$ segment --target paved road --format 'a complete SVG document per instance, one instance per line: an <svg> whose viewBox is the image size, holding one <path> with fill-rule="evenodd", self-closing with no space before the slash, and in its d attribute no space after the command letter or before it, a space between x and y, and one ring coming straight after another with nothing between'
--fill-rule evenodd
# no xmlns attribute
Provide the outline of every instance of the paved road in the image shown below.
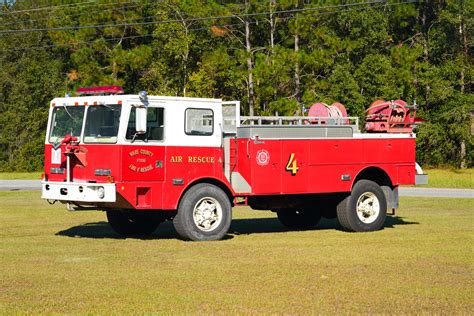
<svg viewBox="0 0 474 316"><path fill-rule="evenodd" d="M474 198L474 189L455 189L435 188L413 187L401 187L399 190L400 196L409 196L432 197L441 197L464 198ZM41 190L41 185L39 180L0 180L0 191L32 190Z"/></svg>
<svg viewBox="0 0 474 316"><path fill-rule="evenodd" d="M0 180L0 191L8 191L27 190L41 190L41 181L39 180Z"/></svg>
<svg viewBox="0 0 474 316"><path fill-rule="evenodd" d="M457 189L435 188L411 187L399 187L399 196L430 197L442 197L463 198L474 198L474 189Z"/></svg>

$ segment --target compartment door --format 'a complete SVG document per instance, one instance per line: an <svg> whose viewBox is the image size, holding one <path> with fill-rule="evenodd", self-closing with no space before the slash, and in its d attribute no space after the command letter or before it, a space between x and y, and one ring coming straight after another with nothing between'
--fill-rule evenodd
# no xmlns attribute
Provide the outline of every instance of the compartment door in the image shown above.
<svg viewBox="0 0 474 316"><path fill-rule="evenodd" d="M309 156L309 140L282 140L281 143L281 166L280 170L282 187L282 193L289 194L308 193L309 163L308 165ZM324 181L322 178L317 181Z"/></svg>
<svg viewBox="0 0 474 316"><path fill-rule="evenodd" d="M252 192L255 194L279 194L281 190L281 165L280 144L280 140L258 140L248 139L249 155L251 170L251 176L252 180L251 182Z"/></svg>

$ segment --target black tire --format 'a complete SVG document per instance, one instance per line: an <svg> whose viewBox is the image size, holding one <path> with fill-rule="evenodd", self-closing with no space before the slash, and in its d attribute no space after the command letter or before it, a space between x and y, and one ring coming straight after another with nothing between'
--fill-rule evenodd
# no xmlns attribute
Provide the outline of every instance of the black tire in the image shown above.
<svg viewBox="0 0 474 316"><path fill-rule="evenodd" d="M372 181L366 180L359 180L354 186L350 195L348 196L339 203L337 207L337 216L340 223L344 230L354 232L365 232L374 231L382 229L386 218L387 204L385 194L379 185Z"/></svg>
<svg viewBox="0 0 474 316"><path fill-rule="evenodd" d="M134 211L127 211L109 210L106 212L108 221L114 231L123 236L147 236L152 234L156 230L159 225L161 221L159 218L157 218L150 213L148 215L146 212Z"/></svg>
<svg viewBox="0 0 474 316"><path fill-rule="evenodd" d="M177 213L173 220L173 224L180 237L184 240L200 241L219 240L223 238L227 233L230 227L232 216L232 207L229 198L223 190L216 186L209 184L197 184L189 189L182 198L179 204Z"/></svg>
<svg viewBox="0 0 474 316"><path fill-rule="evenodd" d="M308 228L316 226L319 222L321 218L321 214L318 211L306 209L296 209L290 208L292 209L282 209L276 211L279 221L285 226L289 228Z"/></svg>

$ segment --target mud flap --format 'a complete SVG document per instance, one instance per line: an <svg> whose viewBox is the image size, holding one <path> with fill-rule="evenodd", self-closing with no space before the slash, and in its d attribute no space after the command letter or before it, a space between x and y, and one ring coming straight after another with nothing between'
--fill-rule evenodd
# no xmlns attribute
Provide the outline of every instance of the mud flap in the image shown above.
<svg viewBox="0 0 474 316"><path fill-rule="evenodd" d="M385 195L387 203L387 210L392 210L392 213L387 213L390 215L395 215L395 211L399 206L399 199L398 186L392 189L391 187L387 186L381 186L382 189Z"/></svg>

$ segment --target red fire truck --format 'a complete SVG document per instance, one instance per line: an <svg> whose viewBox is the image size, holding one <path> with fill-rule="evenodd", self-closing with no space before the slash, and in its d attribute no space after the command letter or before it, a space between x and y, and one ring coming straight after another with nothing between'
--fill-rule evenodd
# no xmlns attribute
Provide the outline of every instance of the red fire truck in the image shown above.
<svg viewBox="0 0 474 316"><path fill-rule="evenodd" d="M398 185L421 183L427 179L415 161L415 135L406 124L393 132L380 122L390 123L385 112L395 108L393 101L379 113L374 109L369 113L375 122L370 132L361 132L357 118L343 116L263 117L241 117L239 101L225 102L219 99L149 96L144 91L137 95L125 95L119 86L80 89L77 97L56 98L51 101L45 144L45 162L42 197L50 202L61 201L70 210L104 210L112 228L121 235L150 235L164 220L172 220L178 234L185 240L219 240L226 235L231 224L232 207L239 204L247 205L254 209L274 211L283 225L292 228L310 227L316 225L321 217L338 218L343 230L360 232L378 230L383 227L388 209L394 211L398 206Z"/></svg>

